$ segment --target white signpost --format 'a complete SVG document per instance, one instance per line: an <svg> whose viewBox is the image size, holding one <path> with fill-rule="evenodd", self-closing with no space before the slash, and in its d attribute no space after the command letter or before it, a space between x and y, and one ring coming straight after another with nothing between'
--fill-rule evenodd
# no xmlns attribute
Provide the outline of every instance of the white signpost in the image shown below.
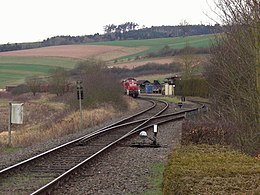
<svg viewBox="0 0 260 195"><path fill-rule="evenodd" d="M24 103L13 103L9 102L9 122L8 126L9 138L8 143L10 146L12 142L11 139L11 125L14 124L23 124L23 107Z"/></svg>

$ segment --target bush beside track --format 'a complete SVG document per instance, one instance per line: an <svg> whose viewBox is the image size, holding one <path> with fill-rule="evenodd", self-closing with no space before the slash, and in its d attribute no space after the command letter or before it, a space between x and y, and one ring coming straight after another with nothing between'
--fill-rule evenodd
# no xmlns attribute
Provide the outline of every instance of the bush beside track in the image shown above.
<svg viewBox="0 0 260 195"><path fill-rule="evenodd" d="M182 127L181 144L180 148L175 150L169 155L167 164L165 167L163 178L163 186L162 190L164 195L173 194L260 194L260 157L251 157L256 155L254 154L251 156L242 153L243 149L236 146L233 142L238 142L236 141L233 134L238 130L233 125L221 122L217 123L210 119L211 113L207 116L197 117L194 119L184 121Z"/></svg>

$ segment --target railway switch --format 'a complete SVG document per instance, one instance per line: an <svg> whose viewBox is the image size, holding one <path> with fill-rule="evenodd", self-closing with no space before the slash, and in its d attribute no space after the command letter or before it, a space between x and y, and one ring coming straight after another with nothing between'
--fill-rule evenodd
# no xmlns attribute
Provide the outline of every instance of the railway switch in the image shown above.
<svg viewBox="0 0 260 195"><path fill-rule="evenodd" d="M141 131L139 134L140 139L141 137L141 143L140 141L135 143L130 146L135 147L160 147L160 146L157 141L158 127L159 126L155 124L153 127L154 128L153 131L153 137L149 137L146 131ZM150 140L150 142L146 141L149 140Z"/></svg>

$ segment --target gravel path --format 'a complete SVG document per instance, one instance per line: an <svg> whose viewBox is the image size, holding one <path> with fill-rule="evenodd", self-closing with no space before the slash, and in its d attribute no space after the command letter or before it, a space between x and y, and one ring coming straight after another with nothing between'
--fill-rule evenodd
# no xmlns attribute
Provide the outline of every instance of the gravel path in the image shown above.
<svg viewBox="0 0 260 195"><path fill-rule="evenodd" d="M112 149L109 153L105 154L94 161L77 176L76 176L68 183L56 192L53 194L96 194L100 195L129 194L142 194L150 187L148 182L151 175L151 168L153 164L166 161L168 155L172 148L178 146L182 121L165 124L160 126L159 125L158 142L164 147L158 148L136 148L128 146L137 139L128 141L125 145ZM44 143L40 143L30 147L22 149L15 153L9 154L0 154L0 169L21 161L22 160L66 142L84 135L119 119L114 119L113 121L109 121L93 129L90 128L76 134L66 136L59 139L50 140ZM147 107L151 104L140 101L140 109ZM127 113L124 115L129 115L132 113ZM148 132L152 137L152 132Z"/></svg>

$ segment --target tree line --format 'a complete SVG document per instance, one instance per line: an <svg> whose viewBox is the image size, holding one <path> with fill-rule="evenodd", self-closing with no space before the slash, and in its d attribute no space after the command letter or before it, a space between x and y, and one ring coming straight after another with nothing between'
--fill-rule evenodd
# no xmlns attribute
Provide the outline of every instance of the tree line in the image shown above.
<svg viewBox="0 0 260 195"><path fill-rule="evenodd" d="M147 27L137 28L140 26L136 23L132 22L125 22L127 23L117 25L111 24L104 26L104 34L97 33L93 35L73 36L55 36L44 40L40 42L24 43L15 43L13 44L9 43L0 45L0 52L19 50L37 48L42 47L62 45L81 44L104 41L125 40L136 40L158 38L176 37L185 36L200 35L207 34L211 34L223 32L223 27L217 24L213 25L196 25L182 24L175 26L153 26L149 28Z"/></svg>

